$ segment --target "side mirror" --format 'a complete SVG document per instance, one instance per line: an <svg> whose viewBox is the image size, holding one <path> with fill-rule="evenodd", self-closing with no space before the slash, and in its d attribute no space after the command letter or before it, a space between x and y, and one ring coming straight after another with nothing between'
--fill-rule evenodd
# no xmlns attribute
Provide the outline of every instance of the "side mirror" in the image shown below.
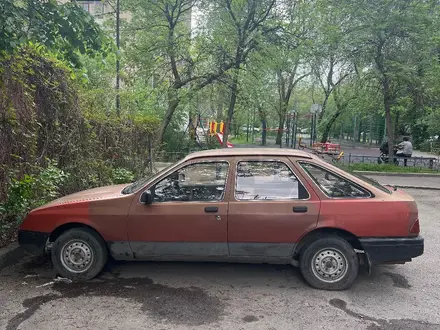
<svg viewBox="0 0 440 330"><path fill-rule="evenodd" d="M143 192L140 199L141 203L146 204L144 205L149 205L153 203L153 196L149 190Z"/></svg>

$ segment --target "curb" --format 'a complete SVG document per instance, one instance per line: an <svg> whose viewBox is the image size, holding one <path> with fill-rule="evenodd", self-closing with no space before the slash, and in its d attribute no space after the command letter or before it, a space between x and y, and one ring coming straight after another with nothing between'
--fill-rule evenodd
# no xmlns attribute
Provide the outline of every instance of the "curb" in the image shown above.
<svg viewBox="0 0 440 330"><path fill-rule="evenodd" d="M19 242L14 242L5 247L1 248L0 249L0 269L2 269L12 264L18 260L26 255L26 253L22 247L17 243Z"/></svg>
<svg viewBox="0 0 440 330"><path fill-rule="evenodd" d="M420 186L402 185L391 185L394 187L402 189L407 189L424 190L431 190L440 191L440 187Z"/></svg>
<svg viewBox="0 0 440 330"><path fill-rule="evenodd" d="M356 171L356 170L352 172L358 173L362 175L384 176L390 176L411 177L427 177L440 178L440 173L409 173L389 172L385 172L365 171Z"/></svg>

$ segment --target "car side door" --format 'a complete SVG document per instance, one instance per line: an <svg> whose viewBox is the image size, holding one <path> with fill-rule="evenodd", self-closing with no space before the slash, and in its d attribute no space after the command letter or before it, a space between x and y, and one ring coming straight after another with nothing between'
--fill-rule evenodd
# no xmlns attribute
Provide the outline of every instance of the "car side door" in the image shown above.
<svg viewBox="0 0 440 330"><path fill-rule="evenodd" d="M178 168L158 179L143 190L149 192L151 196L151 204L146 205L141 202L142 191L131 205L128 220L128 235L131 248L137 259L147 259L159 257L185 256L189 258L194 257L228 256L227 241L227 219L228 205L226 191L228 187L230 165L228 159L198 159L183 164Z"/></svg>
<svg viewBox="0 0 440 330"><path fill-rule="evenodd" d="M255 257L278 257L285 258L291 256L295 245L303 235L317 225L320 208L320 200L308 183L296 170L290 160L286 157L280 157L273 159L258 157L235 157L235 173L229 207L228 224L228 241L230 256Z"/></svg>

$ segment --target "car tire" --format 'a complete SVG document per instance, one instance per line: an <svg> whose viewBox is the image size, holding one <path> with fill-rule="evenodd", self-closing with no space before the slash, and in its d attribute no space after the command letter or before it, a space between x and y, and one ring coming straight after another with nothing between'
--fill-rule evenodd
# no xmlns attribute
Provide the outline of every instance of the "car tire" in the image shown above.
<svg viewBox="0 0 440 330"><path fill-rule="evenodd" d="M358 256L351 245L345 240L339 237L334 236L320 239L314 241L304 248L300 255L300 266L301 272L305 280L314 288L325 290L344 290L351 286L358 274L359 264Z"/></svg>
<svg viewBox="0 0 440 330"><path fill-rule="evenodd" d="M51 257L54 268L58 275L76 281L84 281L92 279L100 273L107 262L108 256L108 251L104 240L95 232L88 228L74 228L62 233L55 241L52 248Z"/></svg>

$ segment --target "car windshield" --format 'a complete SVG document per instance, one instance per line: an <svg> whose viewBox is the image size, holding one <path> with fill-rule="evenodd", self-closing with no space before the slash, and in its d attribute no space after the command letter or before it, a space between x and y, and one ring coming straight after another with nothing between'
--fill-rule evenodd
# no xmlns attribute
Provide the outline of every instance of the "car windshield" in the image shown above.
<svg viewBox="0 0 440 330"><path fill-rule="evenodd" d="M392 190L389 189L382 185L377 181L360 174L353 171L349 171L350 174L356 177L381 190L384 192L391 194L392 194Z"/></svg>
<svg viewBox="0 0 440 330"><path fill-rule="evenodd" d="M169 169L175 165L176 164L172 164L163 169L162 170L145 177L141 178L127 186L120 192L123 194L130 194L135 192L142 188L149 181L155 176L167 171Z"/></svg>

